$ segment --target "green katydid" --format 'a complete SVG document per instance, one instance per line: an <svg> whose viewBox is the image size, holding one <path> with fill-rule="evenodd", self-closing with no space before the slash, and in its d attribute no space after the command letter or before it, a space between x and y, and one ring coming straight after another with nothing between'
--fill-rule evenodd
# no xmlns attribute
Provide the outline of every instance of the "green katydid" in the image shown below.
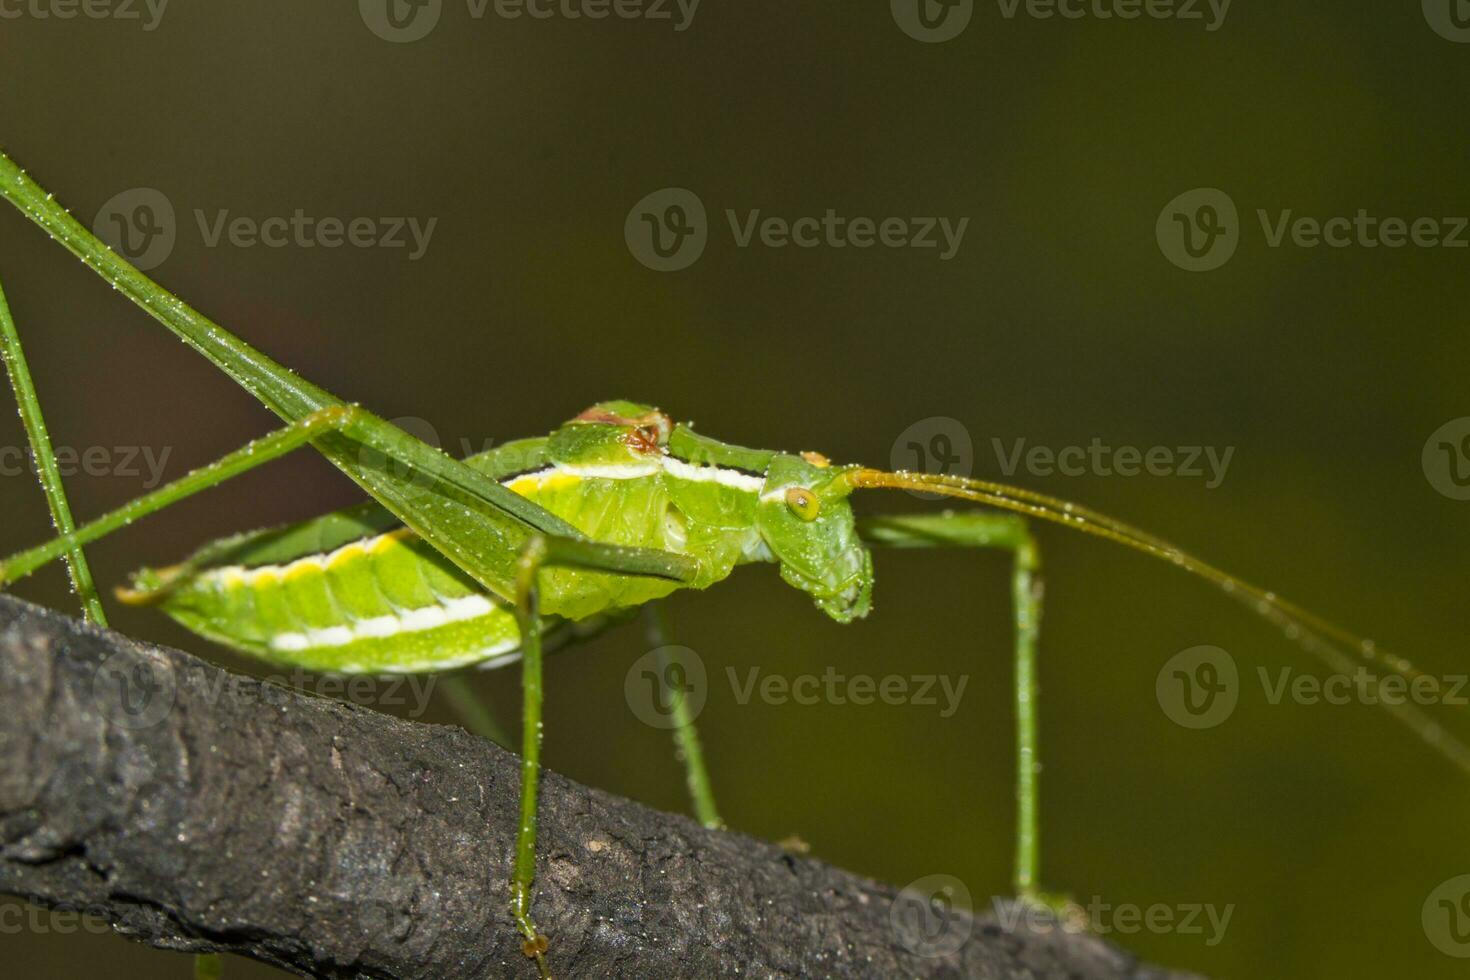
<svg viewBox="0 0 1470 980"><path fill-rule="evenodd" d="M0 586L64 557L84 576L81 547L166 506L306 445L316 449L368 493L368 503L294 526L245 534L206 546L176 566L139 571L123 600L155 605L198 634L277 663L333 672L423 672L521 661L523 697L521 816L511 891L511 914L542 977L550 976L546 940L532 921L544 639L554 632L574 634L684 588L709 588L744 563L774 563L785 582L809 594L823 613L843 624L868 613L873 580L872 548L999 548L1012 554L1017 762L1017 826L1014 885L1023 900L1047 901L1039 889L1036 651L1041 607L1038 551L1027 518L1058 523L1161 558L1219 586L1338 671L1350 672L1359 659L1412 678L1412 665L1141 530L1063 500L982 480L831 464L819 454L752 450L707 438L652 406L623 401L598 403L543 437L508 443L464 460L452 459L384 420L300 378L172 296L102 244L1 153L0 194L121 291L282 417L287 426L77 529L58 516L59 537L0 562ZM862 489L910 489L985 505L985 510L885 517L856 517L849 498ZM676 702L677 731L697 814L706 825L720 825L693 727ZM1397 718L1458 767L1470 773L1470 749L1413 705L1379 699ZM16 386L24 406L35 395Z"/></svg>

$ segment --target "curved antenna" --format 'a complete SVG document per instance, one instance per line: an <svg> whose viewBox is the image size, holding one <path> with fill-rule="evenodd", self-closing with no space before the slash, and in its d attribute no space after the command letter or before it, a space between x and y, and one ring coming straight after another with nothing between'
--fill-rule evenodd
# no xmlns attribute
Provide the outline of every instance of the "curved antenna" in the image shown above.
<svg viewBox="0 0 1470 980"><path fill-rule="evenodd" d="M1118 520L1073 503L1025 489L983 480L909 471L887 472L859 467L844 475L853 488L908 489L977 502L1072 528L1077 531L1110 540L1175 565L1220 587L1224 592L1283 630L1286 636L1340 674L1351 674L1359 660L1380 666L1411 681L1424 676L1405 658L1378 649L1375 644L1267 591L1235 577L1164 540ZM1470 775L1470 748L1417 706L1406 702L1392 703L1379 696L1378 703L1451 763ZM1356 650L1356 658L1345 650Z"/></svg>

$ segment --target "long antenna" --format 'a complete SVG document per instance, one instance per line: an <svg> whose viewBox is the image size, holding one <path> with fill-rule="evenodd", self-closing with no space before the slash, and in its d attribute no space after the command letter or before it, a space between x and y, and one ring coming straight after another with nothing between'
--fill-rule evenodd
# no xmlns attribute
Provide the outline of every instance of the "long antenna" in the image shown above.
<svg viewBox="0 0 1470 980"><path fill-rule="evenodd" d="M855 487L917 490L981 503L1072 528L1080 532L1101 537L1168 562L1219 586L1224 592L1283 630L1287 637L1323 661L1338 674L1351 674L1360 661L1376 665L1411 680L1424 677L1410 662L1318 616L1195 557L1175 545L1118 520L1065 500L1008 485L954 476L903 471L890 472L861 468L850 471L845 478ZM1378 703L1451 763L1470 775L1470 748L1414 704L1377 698Z"/></svg>

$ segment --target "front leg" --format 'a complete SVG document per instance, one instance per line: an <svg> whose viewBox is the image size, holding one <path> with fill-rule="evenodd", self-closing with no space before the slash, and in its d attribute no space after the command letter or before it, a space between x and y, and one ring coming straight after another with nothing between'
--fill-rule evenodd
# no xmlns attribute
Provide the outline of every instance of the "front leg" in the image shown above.
<svg viewBox="0 0 1470 980"><path fill-rule="evenodd" d="M1039 807L1038 684L1036 661L1042 599L1039 552L1025 520L1015 515L981 511L968 512L862 518L858 521L859 534L872 545L901 548L985 547L1009 550L1013 556L1012 593L1014 620L1014 696L1017 748L1016 784L1017 821L1013 884L1019 899L1053 908L1060 903L1039 891Z"/></svg>

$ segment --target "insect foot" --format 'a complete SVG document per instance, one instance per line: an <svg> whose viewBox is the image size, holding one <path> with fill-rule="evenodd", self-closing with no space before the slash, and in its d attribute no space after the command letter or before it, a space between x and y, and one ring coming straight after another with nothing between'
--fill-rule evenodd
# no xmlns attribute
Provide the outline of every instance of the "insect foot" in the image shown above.
<svg viewBox="0 0 1470 980"><path fill-rule="evenodd" d="M546 936L538 931L529 914L531 898L529 885L516 880L512 885L512 913L518 929L525 938L521 948L524 954L535 962L541 980L553 980L545 955L549 947L549 941Z"/></svg>
<svg viewBox="0 0 1470 980"><path fill-rule="evenodd" d="M1070 894L1028 891L1018 896L1017 903L1024 907L1034 909L1056 918L1063 929L1075 932L1088 931L1088 917L1087 910L1077 903Z"/></svg>
<svg viewBox="0 0 1470 980"><path fill-rule="evenodd" d="M545 954L550 946L546 935L537 933L534 938L525 940L522 945L522 950L525 955L536 962L540 976L546 980L552 980L545 958Z"/></svg>

